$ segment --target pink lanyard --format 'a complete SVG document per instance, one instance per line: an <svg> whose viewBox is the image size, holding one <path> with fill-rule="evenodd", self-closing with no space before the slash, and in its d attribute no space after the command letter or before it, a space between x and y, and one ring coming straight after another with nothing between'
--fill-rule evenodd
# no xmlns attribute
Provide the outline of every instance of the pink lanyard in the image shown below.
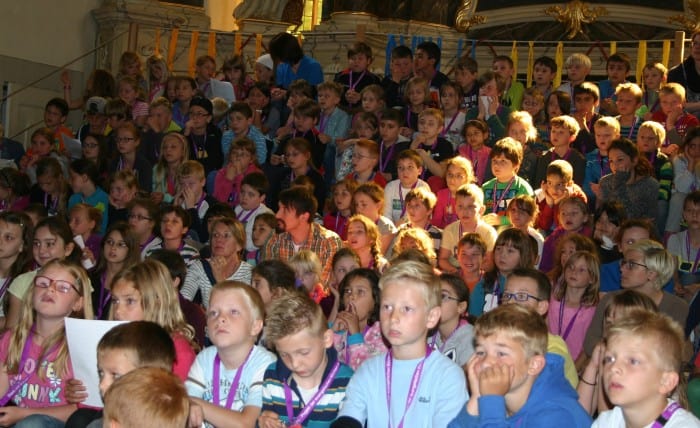
<svg viewBox="0 0 700 428"><path fill-rule="evenodd" d="M250 357L254 348L254 345L249 351L244 361L238 368L231 385L229 391L226 402L225 409L231 409L237 390L244 367ZM218 352L214 359L212 395L213 395L213 404L220 406L220 395L219 391L220 385L220 369L221 361Z"/></svg>
<svg viewBox="0 0 700 428"><path fill-rule="evenodd" d="M340 366L340 362L336 360L326 378L311 399L303 408L297 417L294 417L293 399L291 394L292 392L287 382L283 382L283 386L285 397L285 402L289 426L293 428L302 426L328 389L338 373ZM301 398L299 403L301 407Z"/></svg>
<svg viewBox="0 0 700 428"><path fill-rule="evenodd" d="M419 384L423 369L424 364L432 352L432 348L426 346L426 355L417 365L412 376L410 384L404 412L396 428L403 428L404 419L417 393ZM391 428L391 388L392 370L393 362L392 351L388 351L385 357L385 373L386 387L387 407L389 415L389 428Z"/></svg>

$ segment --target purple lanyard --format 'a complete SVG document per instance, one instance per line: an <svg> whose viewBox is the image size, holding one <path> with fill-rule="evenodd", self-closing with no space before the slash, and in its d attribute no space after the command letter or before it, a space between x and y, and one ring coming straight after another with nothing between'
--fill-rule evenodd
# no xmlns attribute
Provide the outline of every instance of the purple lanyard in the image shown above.
<svg viewBox="0 0 700 428"><path fill-rule="evenodd" d="M565 340L567 339L574 325L576 319L582 309L582 305L580 305L573 316L569 321L566 328L562 335L562 330L564 314L565 304L565 300L561 300L560 303L559 313L558 328L558 332L561 337Z"/></svg>
<svg viewBox="0 0 700 428"><path fill-rule="evenodd" d="M111 292L105 288L106 275L106 271L101 274L100 280L100 284L101 284L99 296L99 304L96 316L96 319L101 319L105 308L106 308L111 297Z"/></svg>
<svg viewBox="0 0 700 428"><path fill-rule="evenodd" d="M632 139L632 135L639 121L639 119L636 115L633 123L628 133L627 137L628 139Z"/></svg>
<svg viewBox="0 0 700 428"><path fill-rule="evenodd" d="M412 109L410 105L409 105L406 110L406 121L405 123L408 128L412 128L410 118L411 120L411 113Z"/></svg>
<svg viewBox="0 0 700 428"><path fill-rule="evenodd" d="M347 225L347 217L343 216L339 211L336 215L334 232L335 231L338 235L342 236L344 232ZM343 221L341 223L340 220L342 217Z"/></svg>
<svg viewBox="0 0 700 428"><path fill-rule="evenodd" d="M8 276L0 287L0 299L4 296L7 289L12 280L12 276Z"/></svg>
<svg viewBox="0 0 700 428"><path fill-rule="evenodd" d="M144 244L140 245L140 249L142 250L150 244L156 237L154 234L151 234L151 235L148 239Z"/></svg>
<svg viewBox="0 0 700 428"><path fill-rule="evenodd" d="M457 118L458 114L459 116L459 111L457 111L448 124L447 127L444 128L440 135L443 137L445 137L451 128Z"/></svg>
<svg viewBox="0 0 700 428"><path fill-rule="evenodd" d="M558 154L553 150L552 149L551 156L551 161L553 161L559 159L560 159L568 161L568 159L571 153L571 148L569 148L565 154L563 155L565 156L559 157Z"/></svg>
<svg viewBox="0 0 700 428"><path fill-rule="evenodd" d="M452 332L448 336L443 342L439 348L437 345L437 340L439 335L440 335L439 331L436 332L431 342L431 348L439 350L442 354L446 345L456 332L463 326L467 324L467 320L461 319L458 324Z"/></svg>
<svg viewBox="0 0 700 428"><path fill-rule="evenodd" d="M354 90L364 77L366 73L366 69L360 75L356 82L353 85L353 73L354 72L350 71L349 76L349 90Z"/></svg>
<svg viewBox="0 0 700 428"><path fill-rule="evenodd" d="M59 197L53 198L49 193L45 193L44 198L44 205L49 211L49 213L56 213L57 211L57 206L59 201ZM49 205L49 197L51 202Z"/></svg>
<svg viewBox="0 0 700 428"><path fill-rule="evenodd" d="M649 111L653 113L657 108L660 102L660 100L657 93L657 98L653 105L649 108ZM649 102L648 97L649 91L645 91L644 96L644 105L645 105L649 106Z"/></svg>
<svg viewBox="0 0 700 428"><path fill-rule="evenodd" d="M600 167L600 176L601 178L606 175L606 171L609 175L610 172L609 161L607 167L604 168L604 160L610 159L606 155L605 159L598 151L598 159Z"/></svg>
<svg viewBox="0 0 700 428"><path fill-rule="evenodd" d="M231 409L237 390L244 367L250 357L255 346L251 347L251 348L242 364L238 368L231 385L229 391L226 402L225 409ZM212 388L213 400L213 404L220 406L220 396L219 392L220 384L220 369L221 361L217 352L214 360L213 375L213 384Z"/></svg>
<svg viewBox="0 0 700 428"><path fill-rule="evenodd" d="M380 147L380 155L379 168L380 172L384 173L386 171L387 167L393 156L395 148L396 142L392 144L388 151L384 160L382 160L383 155L384 151L384 141L382 140Z"/></svg>
<svg viewBox="0 0 700 428"><path fill-rule="evenodd" d="M675 412L681 408L680 404L674 401L667 406L662 413L654 422L651 428L659 428L664 427L671 418Z"/></svg>
<svg viewBox="0 0 700 428"><path fill-rule="evenodd" d="M240 212L238 216L238 220L245 225L250 217L256 212L258 211L259 207L259 205L256 209L248 211L248 213L244 216L242 216L243 212L243 211Z"/></svg>
<svg viewBox="0 0 700 428"><path fill-rule="evenodd" d="M321 133L325 133L325 131L329 118L330 115L327 115L321 114L319 121L319 125L318 128Z"/></svg>
<svg viewBox="0 0 700 428"><path fill-rule="evenodd" d="M690 251L691 253L691 248L690 237L688 231L686 231L686 243L685 241L686 247L687 259L689 262L691 258ZM694 273L698 266L698 262L700 261L700 248L696 253L695 259L689 270L690 273Z"/></svg>
<svg viewBox="0 0 700 428"><path fill-rule="evenodd" d="M408 394L404 411L397 428L403 428L404 419L417 393L420 380L425 362L432 352L432 348L426 345L426 355L417 365L412 376L409 388ZM393 361L392 352L388 351L385 357L385 369L386 391L389 426L391 428L391 386Z"/></svg>
<svg viewBox="0 0 700 428"><path fill-rule="evenodd" d="M399 183L399 195L401 207L401 213L400 218L404 217L406 211L406 207L404 203L404 200L401 183ZM418 181L417 180L411 188L411 190L415 189L418 183Z"/></svg>
<svg viewBox="0 0 700 428"><path fill-rule="evenodd" d="M289 387L288 382L284 382L283 385L285 397L285 402L289 426L301 426L306 421L333 381L339 370L340 366L340 362L336 360L326 378L308 403L303 408L297 417L294 417L294 412L292 394L291 388ZM299 403L301 407L301 398Z"/></svg>
<svg viewBox="0 0 700 428"><path fill-rule="evenodd" d="M207 195L206 192L203 192L195 207L198 216L201 207L204 202Z"/></svg>
<svg viewBox="0 0 700 428"><path fill-rule="evenodd" d="M501 202L505 201L505 200L510 189L515 179L514 175L509 182L506 188L502 191L501 195L498 199L494 201L494 206L493 204L492 211L493 213L497 213L498 209L499 205L500 207ZM498 183L497 180L494 186L494 196L495 196L497 192Z"/></svg>
<svg viewBox="0 0 700 428"><path fill-rule="evenodd" d="M27 371L27 362L28 362L32 339L34 334L33 331L34 327L33 325L25 342L18 367L18 374L10 381L10 385L7 391L0 399L0 406L4 406L19 392L29 379L34 372L39 366L38 362L33 366L34 370ZM47 356L53 353L58 348L56 343L45 355Z"/></svg>

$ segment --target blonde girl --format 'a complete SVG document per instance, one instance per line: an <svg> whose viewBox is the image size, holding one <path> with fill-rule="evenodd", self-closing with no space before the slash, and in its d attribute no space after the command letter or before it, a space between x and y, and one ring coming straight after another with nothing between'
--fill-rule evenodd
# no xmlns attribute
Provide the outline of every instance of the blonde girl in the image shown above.
<svg viewBox="0 0 700 428"><path fill-rule="evenodd" d="M479 119L474 119L466 122L464 129L464 136L466 143L458 147L458 153L470 161L474 170L475 180L477 184L481 185L487 180L487 174L491 174L490 161L490 147L486 146L489 136L490 131L487 123Z"/></svg>
<svg viewBox="0 0 700 428"><path fill-rule="evenodd" d="M379 185L373 182L369 182L363 184L358 187L353 195L353 204L355 214L360 214L366 217L376 224L378 228L381 242L382 253L386 252L390 246L393 236L397 231L396 225L390 219L382 215L384 208L384 191Z"/></svg>
<svg viewBox="0 0 700 428"><path fill-rule="evenodd" d="M149 107L147 103L143 101L145 99L144 90L139 86L139 82L135 78L126 76L118 79L118 97L122 100L130 107L131 118L138 127L142 127L145 125L148 115Z"/></svg>
<svg viewBox="0 0 700 428"><path fill-rule="evenodd" d="M525 111L515 111L510 114L506 128L506 135L514 139L520 143L523 149L523 159L518 170L518 175L531 183L533 183L538 154L533 151L530 144L536 141L538 134L537 130L529 113Z"/></svg>
<svg viewBox="0 0 700 428"><path fill-rule="evenodd" d="M353 250L360 258L362 267L373 269L381 273L388 263L382 255L379 238L379 232L376 224L366 217L360 214L355 214L348 220L347 247Z"/></svg>
<svg viewBox="0 0 700 428"><path fill-rule="evenodd" d="M144 92L148 90L148 83L144 77L143 70L143 64L140 57L136 52L130 51L125 51L120 58L118 66L118 72L116 78L118 80L123 77L129 77L136 80L139 88Z"/></svg>
<svg viewBox="0 0 700 428"><path fill-rule="evenodd" d="M418 117L420 113L431 105L432 101L430 93L428 80L420 77L413 77L406 83L406 106L403 111L405 119L405 126L401 128L400 134L408 138L412 138L413 134L418 131Z"/></svg>
<svg viewBox="0 0 700 428"><path fill-rule="evenodd" d="M466 158L462 156L456 156L446 161L445 176L445 180L447 187L438 191L436 195L437 201L432 216L431 224L439 228L443 229L448 225L458 219L456 211L456 192L462 185L471 183L475 181L474 171L472 167L472 163Z"/></svg>
<svg viewBox="0 0 700 428"><path fill-rule="evenodd" d="M0 392L3 396L1 404L0 425L5 426L62 426L76 407L66 402L63 385L73 376L65 335L64 322L65 317L91 319L93 315L90 300L84 297L90 294L90 282L86 272L79 266L69 261L53 260L41 268L36 275L26 297L22 303L17 327L4 333L0 340L0 358L3 362L4 369L0 375ZM57 391L57 394L28 394L21 392L41 389ZM11 400L14 405L6 406Z"/></svg>
<svg viewBox="0 0 700 428"><path fill-rule="evenodd" d="M321 277L323 268L319 257L313 252L309 250L301 250L289 259L288 264L295 271L297 286L309 294L312 299L321 306L326 317L332 312L335 301L335 297L325 285L321 281Z"/></svg>
<svg viewBox="0 0 700 428"><path fill-rule="evenodd" d="M47 209L48 215L52 216L57 215L65 215L69 192L69 187L63 171L62 166L57 159L50 157L39 160L36 167L37 181L31 197L31 202L39 203Z"/></svg>
<svg viewBox="0 0 700 428"><path fill-rule="evenodd" d="M159 55L152 55L147 59L146 63L148 71L148 101L149 103L157 98L166 95L167 84L170 74L165 59Z"/></svg>
<svg viewBox="0 0 700 428"><path fill-rule="evenodd" d="M592 253L596 253L596 249L594 241L588 237L577 233L572 233L562 237L557 244L555 248L553 258L555 262L554 266L547 274L555 289L563 279L564 270L570 256L576 252L581 251L586 251Z"/></svg>
<svg viewBox="0 0 700 428"><path fill-rule="evenodd" d="M151 196L155 203L172 203L176 191L176 178L178 169L181 164L189 159L188 142L184 136L176 132L172 132L165 135L161 143L160 154L157 164L153 168L152 192Z"/></svg>
<svg viewBox="0 0 700 428"><path fill-rule="evenodd" d="M437 257L434 245L434 240L426 230L414 227L400 229L394 241L394 245L392 249L392 256L395 257L409 249L417 249L427 257L433 266L435 266L437 262Z"/></svg>
<svg viewBox="0 0 700 428"><path fill-rule="evenodd" d="M101 236L96 232L101 224L102 214L98 209L84 203L78 203L69 209L69 224L75 240L82 240L84 245L83 254L83 259L90 260L91 263L84 265L88 268L94 265L100 255L100 248Z"/></svg>
<svg viewBox="0 0 700 428"><path fill-rule="evenodd" d="M506 213L512 227L518 228L533 238L537 243L537 267L542 256L544 242L544 238L540 232L533 227L539 213L539 210L534 198L528 195L519 195L514 198L508 203L508 207Z"/></svg>
<svg viewBox="0 0 700 428"><path fill-rule="evenodd" d="M582 353L583 342L589 326L595 313L598 302L600 283L600 264L596 254L586 251L579 251L568 257L564 270L563 280L555 288L550 301L547 318L550 332L562 337L567 344L572 358L576 361Z"/></svg>
<svg viewBox="0 0 700 428"><path fill-rule="evenodd" d="M666 421L663 425L667 427L700 427L700 421L683 407L687 407L685 396L684 357L685 337L681 326L666 315L644 310L636 310L611 325L605 337L605 351L603 355L602 383L610 403L616 406L611 410L601 413L591 427L655 426L661 417Z"/></svg>
<svg viewBox="0 0 700 428"><path fill-rule="evenodd" d="M376 84L365 86L360 92L362 108L362 111L373 114L379 119L381 118L381 113L385 107L384 96L384 90L380 85Z"/></svg>
<svg viewBox="0 0 700 428"><path fill-rule="evenodd" d="M185 320L179 304L177 291L167 267L161 263L150 259L145 260L119 272L114 278L111 285L111 304L110 319L121 321L150 321L161 325L171 336L175 345L176 357L172 372L184 381L195 358L195 351L198 347L194 340L194 330Z"/></svg>

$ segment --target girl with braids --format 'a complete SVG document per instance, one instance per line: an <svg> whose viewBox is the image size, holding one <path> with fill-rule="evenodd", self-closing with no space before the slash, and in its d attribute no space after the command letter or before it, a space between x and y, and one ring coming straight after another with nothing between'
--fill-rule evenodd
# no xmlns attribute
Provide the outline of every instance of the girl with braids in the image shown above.
<svg viewBox="0 0 700 428"><path fill-rule="evenodd" d="M377 225L368 218L360 214L352 216L348 221L347 237L346 246L353 250L360 258L360 267L369 268L381 273L387 265L387 261L382 255L379 237L379 231Z"/></svg>
<svg viewBox="0 0 700 428"><path fill-rule="evenodd" d="M2 396L0 426L62 426L76 407L67 403L64 394L65 381L73 377L72 367L65 337L64 320L68 316L91 319L93 314L90 299L85 298L90 292L90 282L86 273L81 267L69 261L54 259L40 269L33 281L33 285L22 303L18 324L16 328L6 331L0 339L0 359L4 368L0 374L0 392ZM51 390L57 393L45 394L25 394L27 390ZM7 406L11 400L15 405Z"/></svg>

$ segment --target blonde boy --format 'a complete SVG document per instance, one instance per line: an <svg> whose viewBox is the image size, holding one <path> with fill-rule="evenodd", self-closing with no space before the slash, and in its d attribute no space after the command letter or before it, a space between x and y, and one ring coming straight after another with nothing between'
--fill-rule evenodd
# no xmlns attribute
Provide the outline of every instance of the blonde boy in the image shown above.
<svg viewBox="0 0 700 428"><path fill-rule="evenodd" d="M534 183L540 183L546 179L546 169L550 162L558 159L562 159L570 163L574 172L574 182L580 186L583 184L585 174L586 160L583 154L577 150L571 147L571 143L575 140L580 130L579 123L571 116L563 115L550 119L550 141L552 148L546 151L538 158L535 175Z"/></svg>
<svg viewBox="0 0 700 428"><path fill-rule="evenodd" d="M635 141L638 130L643 120L637 116L637 111L642 105L643 94L641 89L637 84L625 82L618 85L615 91L617 109L619 114L616 118L620 125L620 135Z"/></svg>
<svg viewBox="0 0 700 428"><path fill-rule="evenodd" d="M661 86L659 94L660 105L661 109L652 115L652 120L656 121L664 125L666 130L666 139L662 146L661 151L668 156L673 156L679 151L679 147L688 130L696 126L700 125L700 121L694 116L685 112L684 107L686 103L686 91L684 87L677 83L668 83Z"/></svg>
<svg viewBox="0 0 700 428"><path fill-rule="evenodd" d="M410 147L418 153L423 161L425 169L424 179L434 176L443 177L445 172L445 162L450 158L454 156L454 149L451 143L441 135L444 127L444 116L441 110L433 108L424 109L419 115L418 124L418 133L412 142Z"/></svg>
<svg viewBox="0 0 700 428"><path fill-rule="evenodd" d="M496 142L489 155L492 171L494 178L486 182L482 187L484 194L484 203L486 214L484 221L489 224L496 226L510 224L506 213L508 202L515 197L522 194L533 195L533 191L529 183L524 179L516 175L523 160L523 149L521 143L510 137L506 137Z"/></svg>
<svg viewBox="0 0 700 428"><path fill-rule="evenodd" d="M189 401L187 394L181 380L168 371L161 368L139 368L117 379L105 394L104 427L115 428L134 428L143 426L146 421L149 427L156 428L185 427L188 423Z"/></svg>
<svg viewBox="0 0 700 428"><path fill-rule="evenodd" d="M200 242L207 242L209 237L208 232L204 218L209 207L218 202L204 192L204 186L206 181L205 170L201 163L193 160L189 160L182 163L178 170L176 178L176 194L174 200L174 204L179 205L190 213L191 223L190 230L196 232Z"/></svg>
<svg viewBox="0 0 700 428"><path fill-rule="evenodd" d="M660 88L662 84L666 83L668 70L664 65L659 62L652 62L645 65L643 69L643 80L644 84L643 89L644 93L643 98L643 106L641 107L640 114L644 120L651 120L653 114L660 109L660 101L658 97Z"/></svg>
<svg viewBox="0 0 700 428"><path fill-rule="evenodd" d="M458 247L459 239L467 233L477 233L483 240L485 244L484 261L484 267L490 267L493 249L497 236L496 230L481 219L485 208L483 203L484 193L476 184L465 184L458 189L455 196L456 204L456 212L458 220L446 226L443 232L438 262L440 269L447 273L457 273L459 269L459 263L455 257L455 251Z"/></svg>
<svg viewBox="0 0 700 428"><path fill-rule="evenodd" d="M586 155L586 163L583 187L585 193L592 206L595 206L596 198L600 196L599 182L601 178L611 172L608 157L608 150L612 142L620 137L620 124L618 120L609 116L605 116L597 120L594 125L594 130L595 140L597 148Z"/></svg>
<svg viewBox="0 0 700 428"><path fill-rule="evenodd" d="M392 347L387 354L365 360L348 384L345 403L338 419L332 426L337 428L346 427L360 428L369 421L370 426L384 427L389 426L424 426L443 427L451 420L468 397L463 370L439 352L433 352L426 344L428 332L438 324L441 312L441 289L439 279L431 266L418 262L407 261L394 265L384 272L379 284L381 290L380 321L382 332Z"/></svg>
<svg viewBox="0 0 700 428"><path fill-rule="evenodd" d="M592 67L591 59L586 55L582 53L574 53L566 59L564 66L566 68L569 81L559 86L556 90L565 92L571 94L571 112L572 114L576 112L576 108L574 102L573 90L575 86L583 83L590 72Z"/></svg>
<svg viewBox="0 0 700 428"><path fill-rule="evenodd" d="M419 178L423 171L423 161L420 155L413 149L401 151L397 157L397 163L398 179L390 181L385 187L384 192L384 216L392 220L396 224L406 215L406 196L412 189L419 188L423 188L430 190L429 184Z"/></svg>
<svg viewBox="0 0 700 428"><path fill-rule="evenodd" d="M336 419L340 407L345 397L345 389L353 373L352 369L339 361L333 343L333 331L327 328L327 321L320 306L307 296L296 291L290 291L284 293L270 303L267 312L265 330L266 343L276 350L280 359L268 367L264 375L263 388L263 408L258 421L259 427L281 426L294 426L295 424L313 426L323 423L327 424ZM289 414L286 405L285 390L289 393L293 414ZM314 391L310 396L308 391Z"/></svg>
<svg viewBox="0 0 700 428"><path fill-rule="evenodd" d="M466 405L448 427L516 426L529 427L559 427L565 424L569 427L589 427L592 419L578 403L576 392L564 378L561 357L547 353L547 327L543 317L531 309L517 305L503 305L485 314L477 320L475 332L475 353L467 365L471 396Z"/></svg>
<svg viewBox="0 0 700 428"><path fill-rule="evenodd" d="M231 426L254 427L262 405L262 382L265 369L277 358L263 347L254 345L263 327L264 305L258 292L247 284L235 281L224 281L219 283L212 289L207 314L207 329L209 337L214 345L206 348L198 354L190 370L186 384L187 390L191 398L190 426L200 426L206 421L211 426Z"/></svg>

